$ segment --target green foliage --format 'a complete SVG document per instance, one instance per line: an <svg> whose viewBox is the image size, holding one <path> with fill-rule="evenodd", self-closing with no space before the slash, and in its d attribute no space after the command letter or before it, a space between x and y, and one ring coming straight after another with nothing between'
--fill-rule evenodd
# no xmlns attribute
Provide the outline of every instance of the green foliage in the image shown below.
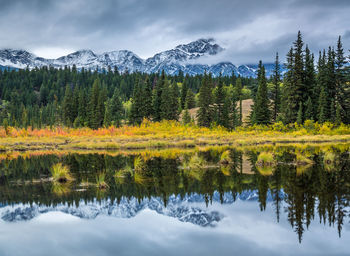
<svg viewBox="0 0 350 256"><path fill-rule="evenodd" d="M199 109L197 114L198 124L201 126L210 127L210 125L213 119L212 106L211 108L212 100L212 93L211 80L211 76L206 74L205 73L199 93L199 100L198 105Z"/></svg>
<svg viewBox="0 0 350 256"><path fill-rule="evenodd" d="M72 176L71 175L68 167L61 164L62 163L57 163L51 167L51 172L53 180L53 181L61 183L68 182L66 181L72 180Z"/></svg>
<svg viewBox="0 0 350 256"><path fill-rule="evenodd" d="M260 60L258 70L258 89L256 97L254 103L253 111L254 113L252 122L256 124L266 124L270 123L270 114L268 94L267 88L267 84L265 74L265 69Z"/></svg>

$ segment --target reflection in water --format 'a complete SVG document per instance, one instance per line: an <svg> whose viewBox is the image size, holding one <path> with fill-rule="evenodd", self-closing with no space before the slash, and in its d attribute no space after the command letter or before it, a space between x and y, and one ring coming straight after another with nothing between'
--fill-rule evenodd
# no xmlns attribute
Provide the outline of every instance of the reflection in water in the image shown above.
<svg viewBox="0 0 350 256"><path fill-rule="evenodd" d="M236 201L257 201L260 210L265 212L268 201L272 204L277 222L280 222L281 213L285 211L289 223L301 242L305 231L316 217L323 223L337 228L340 237L342 233L342 228L349 216L348 212L350 189L350 170L348 148L346 144L339 147L330 147L326 149L317 147L279 147L241 151L236 149L218 148L173 154L154 154L142 153L134 155L85 154L47 155L3 160L0 165L0 213L2 220L10 222L31 219L43 213L59 211L83 218L95 218L100 215L131 218L146 209L187 222L202 226L214 226L226 216L218 210L210 210L205 207L217 201L223 204L232 204ZM74 180L64 183L51 182L50 177L50 168L59 162L68 167Z"/></svg>

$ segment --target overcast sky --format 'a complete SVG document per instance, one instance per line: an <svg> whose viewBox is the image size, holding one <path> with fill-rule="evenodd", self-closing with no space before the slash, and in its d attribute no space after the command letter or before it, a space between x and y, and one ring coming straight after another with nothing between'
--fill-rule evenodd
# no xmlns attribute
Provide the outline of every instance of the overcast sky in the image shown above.
<svg viewBox="0 0 350 256"><path fill-rule="evenodd" d="M0 48L19 48L29 50L42 57L58 57L80 49L91 49L99 54L105 51L125 49L131 50L144 59L160 51L170 49L179 44L190 42L199 38L213 37L222 46L227 50L220 56L221 60L231 61L235 64L255 63L260 59L266 62L273 60L275 52L279 51L280 55L284 56L296 36L298 30L302 31L305 41L313 51L335 44L338 35L342 35L345 49L350 49L350 0L227 0L66 0L0 0Z"/></svg>

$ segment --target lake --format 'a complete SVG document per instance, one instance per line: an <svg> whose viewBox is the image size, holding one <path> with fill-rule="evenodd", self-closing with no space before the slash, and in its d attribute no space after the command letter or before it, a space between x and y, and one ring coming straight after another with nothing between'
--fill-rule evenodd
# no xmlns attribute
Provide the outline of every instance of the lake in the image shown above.
<svg viewBox="0 0 350 256"><path fill-rule="evenodd" d="M274 146L250 147L245 149L217 147L185 150L177 149L126 152L7 152L0 155L0 255L216 255L348 255L350 242L349 221L350 179L350 157L348 144L327 145ZM56 166L65 167L69 172L69 178L55 180L52 170Z"/></svg>

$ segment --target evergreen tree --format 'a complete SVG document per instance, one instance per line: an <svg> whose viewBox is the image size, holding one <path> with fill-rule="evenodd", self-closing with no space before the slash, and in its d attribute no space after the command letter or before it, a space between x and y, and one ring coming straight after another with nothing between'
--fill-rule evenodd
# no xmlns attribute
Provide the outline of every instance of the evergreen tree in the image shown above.
<svg viewBox="0 0 350 256"><path fill-rule="evenodd" d="M154 89L153 104L153 120L155 121L159 121L162 119L161 116L162 108L161 110L162 96L162 92L166 82L167 84L167 79L164 70L163 70L156 84L155 91Z"/></svg>
<svg viewBox="0 0 350 256"><path fill-rule="evenodd" d="M101 107L99 103L100 95L100 90L101 84L100 79L96 78L90 91L89 99L88 112L88 126L93 129L97 129L100 125L100 119L101 115L99 112Z"/></svg>
<svg viewBox="0 0 350 256"><path fill-rule="evenodd" d="M346 122L350 122L350 101L349 97L350 95L348 87L350 86L346 82L346 75L345 70L346 59L344 55L344 52L341 40L341 36L338 37L337 47L335 55L335 76L336 96L335 101L337 106L337 110L341 121Z"/></svg>
<svg viewBox="0 0 350 256"><path fill-rule="evenodd" d="M112 98L106 102L106 110L105 114L104 125L107 126L113 125L117 127L121 126L121 122L123 114L123 108L122 103L120 99L119 92L118 88L115 88Z"/></svg>
<svg viewBox="0 0 350 256"><path fill-rule="evenodd" d="M301 102L299 102L299 108L297 116L297 122L298 124L302 124L303 122L303 103Z"/></svg>
<svg viewBox="0 0 350 256"><path fill-rule="evenodd" d="M215 102L215 118L216 124L221 126L225 126L225 122L226 123L224 110L225 104L225 97L226 99L225 92L223 86L222 79L220 79L216 89L215 99L214 104Z"/></svg>
<svg viewBox="0 0 350 256"><path fill-rule="evenodd" d="M277 120L277 116L280 111L281 98L280 85L280 66L278 53L276 53L275 64L275 66L273 75L272 79L273 85L273 94L272 98L273 102L273 108L272 117L273 121L276 121Z"/></svg>
<svg viewBox="0 0 350 256"><path fill-rule="evenodd" d="M238 125L242 125L243 119L243 112L242 105L243 95L243 91L242 82L240 76L236 79L236 85L237 95L239 102L239 112Z"/></svg>
<svg viewBox="0 0 350 256"><path fill-rule="evenodd" d="M254 104L254 108L253 109L255 113L254 114L254 123L259 124L269 124L270 122L270 114L269 103L267 87L267 83L265 75L265 69L263 65L262 66L262 61L259 62L258 71L258 89Z"/></svg>
<svg viewBox="0 0 350 256"><path fill-rule="evenodd" d="M191 109L196 107L195 96L192 90L190 89L189 88L186 95L186 99L185 104L187 104L188 109Z"/></svg>
<svg viewBox="0 0 350 256"><path fill-rule="evenodd" d="M297 89L295 85L294 87L294 79L293 77L294 71L293 48L291 48L287 55L287 70L284 77L283 98L283 109L282 107L283 115L283 119L285 123L290 123L295 122L296 118L296 114L295 111L297 104L297 97L296 99Z"/></svg>
<svg viewBox="0 0 350 256"><path fill-rule="evenodd" d="M131 108L129 122L132 124L141 124L142 121L145 115L144 112L143 98L144 100L143 93L142 82L143 81L139 80L136 85L134 89L133 95Z"/></svg>
<svg viewBox="0 0 350 256"><path fill-rule="evenodd" d="M165 81L163 85L161 98L160 113L160 120L172 120L173 114L173 109L171 103L172 99L171 94L171 89L169 85L169 83L167 79L165 79Z"/></svg>
<svg viewBox="0 0 350 256"><path fill-rule="evenodd" d="M328 104L327 95L326 91L324 87L322 87L321 90L319 101L318 117L318 121L321 123L323 123L328 120Z"/></svg>
<svg viewBox="0 0 350 256"><path fill-rule="evenodd" d="M312 97L309 97L306 103L305 114L304 113L305 120L314 120L314 116L313 105L311 98Z"/></svg>
<svg viewBox="0 0 350 256"><path fill-rule="evenodd" d="M211 107L212 99L212 92L211 87L210 80L209 76L205 73L202 82L199 93L199 98L198 105L199 109L197 113L197 115L198 125L202 126L209 127L212 121L212 111Z"/></svg>
<svg viewBox="0 0 350 256"><path fill-rule="evenodd" d="M181 109L184 109L185 107L185 106L187 95L188 90L189 90L187 82L188 81L188 77L187 74L182 84L181 93L181 98L180 102L181 106ZM188 108L190 108L189 105Z"/></svg>
<svg viewBox="0 0 350 256"><path fill-rule="evenodd" d="M309 49L307 45L305 51L305 84L306 92L303 100L306 100L305 110L308 111L307 117L305 112L305 119L314 120L315 120L314 115L317 111L318 100L319 94L318 89L316 85L315 75L314 58L313 54L311 54ZM308 102L309 98L310 100L310 106L307 106Z"/></svg>
<svg viewBox="0 0 350 256"><path fill-rule="evenodd" d="M153 97L152 86L152 85L148 76L147 76L145 80L145 84L143 96L144 98L144 117L150 119L153 114L152 95Z"/></svg>
<svg viewBox="0 0 350 256"><path fill-rule="evenodd" d="M286 123L292 123L296 121L299 108L299 102L306 102L307 98L304 100L305 97L308 97L307 89L305 83L304 58L303 43L302 38L300 30L298 33L297 40L293 44L293 48L288 52L287 57L287 71L285 75L284 83L283 100L283 118Z"/></svg>
<svg viewBox="0 0 350 256"><path fill-rule="evenodd" d="M171 110L170 116L170 120L178 120L179 116L179 94L180 94L178 86L176 82L174 81L171 86L170 89L170 102L167 103L170 104Z"/></svg>
<svg viewBox="0 0 350 256"><path fill-rule="evenodd" d="M63 116L64 124L68 126L70 126L72 125L74 120L73 105L73 98L72 91L69 85L66 86L65 94L63 102Z"/></svg>

